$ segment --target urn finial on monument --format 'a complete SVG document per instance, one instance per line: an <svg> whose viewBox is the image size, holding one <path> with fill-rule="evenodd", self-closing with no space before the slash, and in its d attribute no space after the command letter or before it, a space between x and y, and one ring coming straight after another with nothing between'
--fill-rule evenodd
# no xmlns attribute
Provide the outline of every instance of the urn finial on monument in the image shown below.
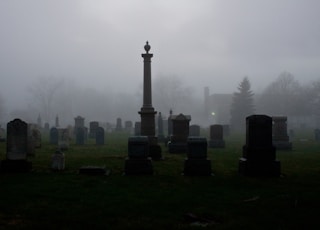
<svg viewBox="0 0 320 230"><path fill-rule="evenodd" d="M148 41L146 41L146 46L145 44L144 48L147 54L148 52L149 54L149 50L151 49L151 46L150 46Z"/></svg>

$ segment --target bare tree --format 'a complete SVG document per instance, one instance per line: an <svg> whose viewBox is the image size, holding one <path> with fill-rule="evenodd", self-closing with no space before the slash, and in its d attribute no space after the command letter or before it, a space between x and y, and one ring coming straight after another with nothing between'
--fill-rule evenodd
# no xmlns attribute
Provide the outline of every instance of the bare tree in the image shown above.
<svg viewBox="0 0 320 230"><path fill-rule="evenodd" d="M59 89L63 84L64 83L63 79L58 79L53 77L49 77L47 76L45 77L40 77L36 79L28 89L33 98L33 102L38 109L43 119L47 122L51 121L52 118L56 116L56 114L53 114L52 109L54 98Z"/></svg>

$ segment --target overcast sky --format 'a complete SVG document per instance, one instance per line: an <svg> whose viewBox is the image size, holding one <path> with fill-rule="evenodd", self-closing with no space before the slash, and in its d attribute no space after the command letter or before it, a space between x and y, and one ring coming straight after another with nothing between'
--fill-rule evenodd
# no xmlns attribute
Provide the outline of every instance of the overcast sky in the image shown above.
<svg viewBox="0 0 320 230"><path fill-rule="evenodd" d="M320 0L314 0L103 0L0 0L0 76L1 80L0 93L10 102L24 101L24 96L18 92L24 92L29 84L36 78L43 76L53 76L59 78L72 79L81 85L103 90L135 92L142 83L143 63L141 56L145 42L149 41L154 56L152 60L152 79L167 75L178 77L202 93L205 86L209 86L211 93L233 93L244 76L248 76L253 89L262 89L284 71L292 73L299 82L320 78Z"/></svg>

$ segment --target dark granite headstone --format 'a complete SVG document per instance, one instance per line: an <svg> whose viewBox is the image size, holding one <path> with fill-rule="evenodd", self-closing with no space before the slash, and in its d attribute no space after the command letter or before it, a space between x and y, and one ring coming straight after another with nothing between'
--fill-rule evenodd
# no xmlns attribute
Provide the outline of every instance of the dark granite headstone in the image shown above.
<svg viewBox="0 0 320 230"><path fill-rule="evenodd" d="M187 141L187 157L184 162L184 169L183 174L187 176L210 176L212 173L211 166L211 162L207 157L207 142L206 138L202 137L195 137L189 136L188 140Z"/></svg>
<svg viewBox="0 0 320 230"><path fill-rule="evenodd" d="M168 143L168 149L169 153L186 153L187 149L187 139L189 135L189 124L192 116L180 114L178 115L171 115L172 129L172 134Z"/></svg>
<svg viewBox="0 0 320 230"><path fill-rule="evenodd" d="M96 144L97 145L104 145L105 143L105 132L103 128L102 127L98 127L96 130L95 134Z"/></svg>
<svg viewBox="0 0 320 230"><path fill-rule="evenodd" d="M292 150L292 144L293 143L289 142L289 137L287 133L287 117L285 116L274 116L276 117L272 117L273 123L272 131L273 135L273 144L276 148L278 150Z"/></svg>
<svg viewBox="0 0 320 230"><path fill-rule="evenodd" d="M95 121L93 121L89 123L90 130L89 131L89 138L95 138L96 136L96 132L99 126L99 122Z"/></svg>
<svg viewBox="0 0 320 230"><path fill-rule="evenodd" d="M210 128L210 134L209 147L212 148L224 148L225 146L225 142L223 138L223 126L221 125L215 124L217 125L211 125Z"/></svg>
<svg viewBox="0 0 320 230"><path fill-rule="evenodd" d="M76 144L79 145L83 145L85 144L86 134L85 128L84 127L80 128L82 127L76 129Z"/></svg>
<svg viewBox="0 0 320 230"><path fill-rule="evenodd" d="M152 161L148 156L149 156L149 140L147 136L133 136L135 137L130 137L128 140L128 158L126 158L125 163L125 169L124 171L125 175L149 175L153 174L153 170Z"/></svg>
<svg viewBox="0 0 320 230"><path fill-rule="evenodd" d="M32 163L27 161L28 143L28 127L27 123L19 119L15 119L7 124L7 148L6 159L1 162L0 170L3 172L29 172L32 168Z"/></svg>
<svg viewBox="0 0 320 230"><path fill-rule="evenodd" d="M135 136L140 136L141 134L141 122L135 122L134 133Z"/></svg>
<svg viewBox="0 0 320 230"><path fill-rule="evenodd" d="M58 145L59 137L58 129L54 127L50 129L50 144L57 145Z"/></svg>
<svg viewBox="0 0 320 230"><path fill-rule="evenodd" d="M280 162L276 160L276 149L273 145L272 140L272 118L268 116L264 115L253 115L246 118L246 143L243 147L243 157L239 161L239 173L250 176L271 176L280 177Z"/></svg>

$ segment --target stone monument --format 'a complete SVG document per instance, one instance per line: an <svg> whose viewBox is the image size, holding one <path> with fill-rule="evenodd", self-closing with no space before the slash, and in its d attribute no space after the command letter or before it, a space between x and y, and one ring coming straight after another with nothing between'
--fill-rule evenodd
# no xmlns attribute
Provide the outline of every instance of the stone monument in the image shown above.
<svg viewBox="0 0 320 230"><path fill-rule="evenodd" d="M225 148L225 142L223 138L223 126L221 125L215 124L217 125L211 125L210 128L210 134L209 147L212 148Z"/></svg>
<svg viewBox="0 0 320 230"><path fill-rule="evenodd" d="M264 176L279 177L280 175L281 167L280 162L276 160L276 149L272 143L272 118L268 116L264 115L252 115L246 118L246 143L243 147L243 157L239 161L239 173L248 176Z"/></svg>
<svg viewBox="0 0 320 230"><path fill-rule="evenodd" d="M273 118L272 116L273 125L272 130L273 140L273 144L276 148L278 150L292 150L292 144L293 143L289 142L289 137L287 131L287 117L285 116L274 116Z"/></svg>
<svg viewBox="0 0 320 230"><path fill-rule="evenodd" d="M152 105L152 100L151 67L151 59L154 55L149 52L151 48L147 40L145 47L144 48L146 53L142 55L144 62L143 94L143 105L139 113L141 117L141 136L148 136L150 150L149 153L151 158L155 160L162 158L161 152L161 148L158 144L157 138L155 135L155 114L157 113L154 109Z"/></svg>
<svg viewBox="0 0 320 230"><path fill-rule="evenodd" d="M191 115L184 115L180 113L179 115L171 115L172 129L172 135L170 136L170 140L168 143L168 149L169 153L186 153L187 151L187 141L189 134L189 124L191 119Z"/></svg>

